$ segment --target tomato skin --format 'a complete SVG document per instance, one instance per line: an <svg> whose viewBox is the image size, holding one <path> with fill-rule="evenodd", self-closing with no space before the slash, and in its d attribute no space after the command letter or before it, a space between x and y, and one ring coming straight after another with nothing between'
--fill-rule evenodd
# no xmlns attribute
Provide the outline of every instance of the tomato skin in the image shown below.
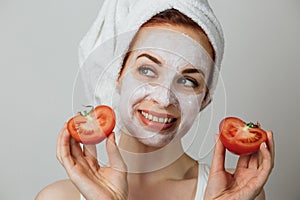
<svg viewBox="0 0 300 200"><path fill-rule="evenodd" d="M254 127L248 127L250 126L240 119L235 117L228 117L224 119L220 123L219 127L220 135L220 139L221 141L228 150L235 154L240 155L247 155L251 154L255 152L260 149L260 144L266 141L267 141L267 133L262 129L261 129L259 125L254 125Z"/></svg>
<svg viewBox="0 0 300 200"><path fill-rule="evenodd" d="M78 142L85 144L96 144L102 141L111 134L115 126L116 120L115 114L112 108L108 106L104 105L100 105L95 108L84 116L79 113L75 116L70 119L67 123L67 128L70 135Z"/></svg>

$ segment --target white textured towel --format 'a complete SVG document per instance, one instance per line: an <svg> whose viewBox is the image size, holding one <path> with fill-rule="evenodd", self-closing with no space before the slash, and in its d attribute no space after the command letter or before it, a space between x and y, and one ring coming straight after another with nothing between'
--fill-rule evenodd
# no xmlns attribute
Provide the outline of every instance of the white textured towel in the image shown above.
<svg viewBox="0 0 300 200"><path fill-rule="evenodd" d="M114 94L116 79L121 66L121 61L125 53L132 38L141 25L147 21L153 16L167 9L173 8L178 10L192 19L205 31L208 37L211 42L215 52L215 69L219 69L221 63L224 47L224 41L221 27L213 12L208 4L207 0L105 0L97 17L91 28L81 41L79 48L79 62L84 83L88 98L92 104L110 104ZM126 35L126 39L120 43L118 37L126 33L131 33ZM104 71L109 75L102 76ZM99 88L99 84L106 87ZM102 54L101 63L99 60Z"/></svg>

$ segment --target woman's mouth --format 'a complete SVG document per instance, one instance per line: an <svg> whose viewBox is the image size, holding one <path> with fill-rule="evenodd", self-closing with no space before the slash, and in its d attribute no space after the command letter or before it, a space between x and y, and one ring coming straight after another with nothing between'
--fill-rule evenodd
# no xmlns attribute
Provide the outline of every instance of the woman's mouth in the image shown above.
<svg viewBox="0 0 300 200"><path fill-rule="evenodd" d="M170 128L174 125L177 120L177 118L168 114L159 113L151 111L142 110L138 110L140 121L148 128L155 131L162 131L166 130Z"/></svg>

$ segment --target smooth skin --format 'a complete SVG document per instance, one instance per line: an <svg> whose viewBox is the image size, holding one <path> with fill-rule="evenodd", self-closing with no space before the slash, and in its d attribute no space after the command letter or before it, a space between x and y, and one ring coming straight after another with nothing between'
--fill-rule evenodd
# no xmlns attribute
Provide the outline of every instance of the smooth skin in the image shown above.
<svg viewBox="0 0 300 200"><path fill-rule="evenodd" d="M99 165L96 159L96 150L94 145L85 145L82 150L80 146L73 138L72 139L64 126L59 135L57 145L57 158L64 167L68 174L70 180L59 181L48 186L38 193L36 200L47 200L80 199L80 192L87 200L112 199L146 200L173 199L194 199L196 194L198 174L198 162L185 154L181 145L180 141L171 146L172 150L182 152L182 156L168 166L155 171L144 173L126 173L126 160L123 159L115 142L114 134L111 134L106 141L106 146L109 159L109 166L104 167ZM265 199L264 195L263 188L274 165L274 144L272 132L269 131L267 143L262 144L258 152L248 156L240 156L235 170L226 170L224 166L225 158L225 148L221 142L216 137L216 142L211 169L205 195L205 200L218 199L240 199L244 200L261 199ZM212 51L210 43L204 33L200 33L188 27L169 25L161 25L164 27L187 34L198 42L212 55ZM133 137L127 134L122 134L119 145L123 149L133 152L145 152L156 151L152 147L146 146Z"/></svg>

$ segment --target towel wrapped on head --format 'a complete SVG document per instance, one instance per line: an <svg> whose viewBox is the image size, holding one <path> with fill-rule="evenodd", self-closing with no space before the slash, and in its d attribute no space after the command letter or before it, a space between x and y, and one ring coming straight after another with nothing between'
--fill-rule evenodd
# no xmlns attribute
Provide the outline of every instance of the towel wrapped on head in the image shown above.
<svg viewBox="0 0 300 200"><path fill-rule="evenodd" d="M142 25L155 15L161 12L172 8L177 10L190 18L202 28L208 37L214 50L215 56L213 79L213 85L210 92L212 94L218 78L218 71L219 71L224 49L224 40L221 27L211 8L206 0L116 0L105 0L99 13L95 21L90 29L80 43L79 50L79 58L80 72L83 80L86 94L90 104L106 104L114 107L118 97L115 93L116 89L116 82L122 63L123 58L127 51L130 43L136 33Z"/></svg>

